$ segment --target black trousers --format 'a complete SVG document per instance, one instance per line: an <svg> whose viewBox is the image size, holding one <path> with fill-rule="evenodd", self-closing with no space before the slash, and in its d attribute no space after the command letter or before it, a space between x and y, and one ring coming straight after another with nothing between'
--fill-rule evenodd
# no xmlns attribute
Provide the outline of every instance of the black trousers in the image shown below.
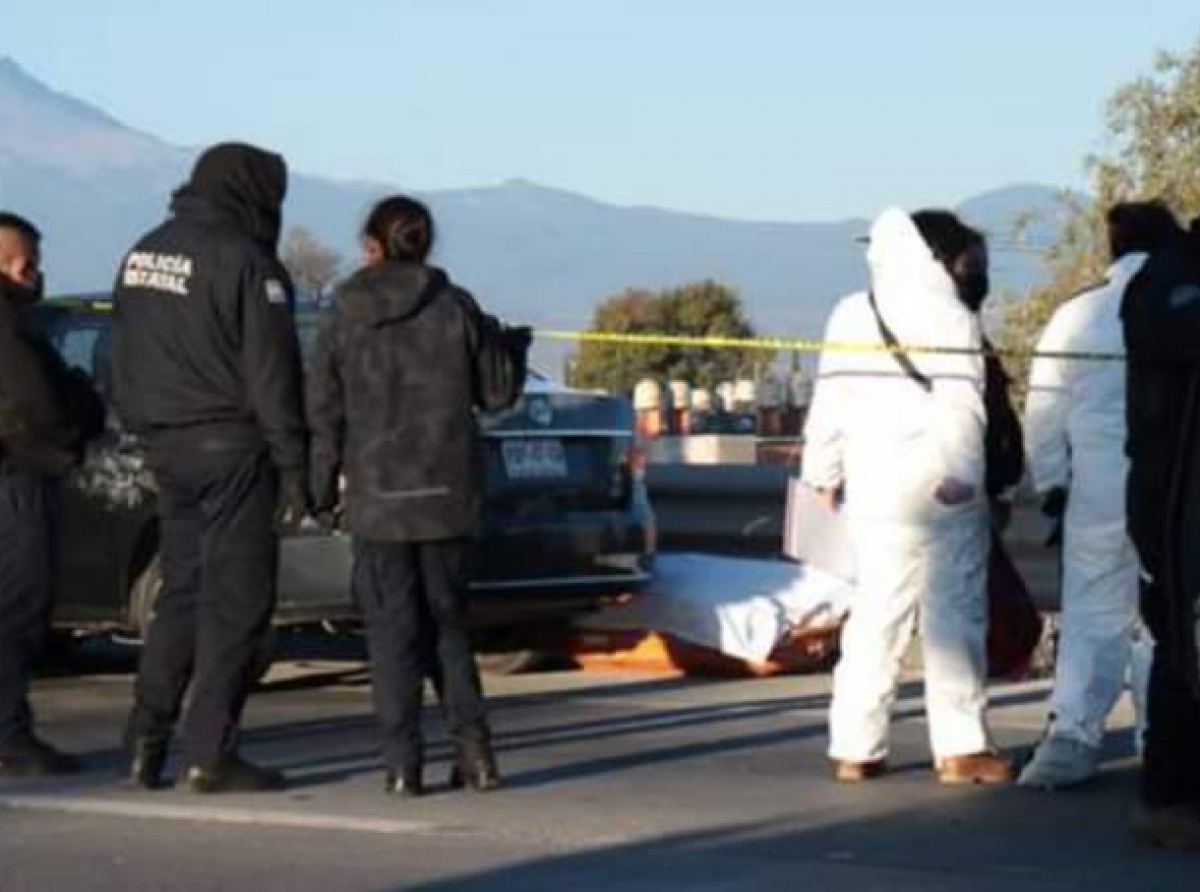
<svg viewBox="0 0 1200 892"><path fill-rule="evenodd" d="M355 541L354 595L364 614L372 673L374 702L382 734L384 761L389 768L399 771L418 767L424 758L421 725L423 682L427 676L437 685L440 673L442 707L450 737L457 743L487 743L489 734L480 679L465 626L465 602L470 545L464 540L411 543Z"/></svg>
<svg viewBox="0 0 1200 892"><path fill-rule="evenodd" d="M1142 799L1148 806L1157 807L1190 804L1200 807L1200 701L1187 683L1187 669L1174 664L1174 658L1169 648L1156 644L1149 685L1147 726L1142 781ZM1163 595L1154 585L1142 584L1142 608L1144 617L1156 641L1165 640L1172 621Z"/></svg>
<svg viewBox="0 0 1200 892"><path fill-rule="evenodd" d="M33 718L28 698L32 667L44 645L53 604L58 500L57 484L48 478L13 469L0 458L0 747L32 732Z"/></svg>
<svg viewBox="0 0 1200 892"><path fill-rule="evenodd" d="M279 548L273 520L279 497L279 475L265 452L185 452L153 450L151 460L159 489L160 551L163 585L145 641L128 730L129 735L160 741L168 740L190 687L190 697L184 725L185 763L211 770L236 749L238 725L275 604Z"/></svg>

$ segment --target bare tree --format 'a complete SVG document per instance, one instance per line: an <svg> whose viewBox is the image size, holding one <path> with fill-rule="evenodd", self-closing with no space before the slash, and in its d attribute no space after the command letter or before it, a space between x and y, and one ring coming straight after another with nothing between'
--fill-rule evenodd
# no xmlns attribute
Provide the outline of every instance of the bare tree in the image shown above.
<svg viewBox="0 0 1200 892"><path fill-rule="evenodd" d="M289 228L281 252L281 258L300 291L318 300L324 298L329 287L337 277L342 263L342 257L323 243L309 230L300 226Z"/></svg>

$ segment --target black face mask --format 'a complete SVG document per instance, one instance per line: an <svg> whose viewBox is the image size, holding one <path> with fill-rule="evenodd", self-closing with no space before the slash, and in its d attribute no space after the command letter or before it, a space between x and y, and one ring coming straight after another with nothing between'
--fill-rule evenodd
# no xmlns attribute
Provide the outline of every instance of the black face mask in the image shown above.
<svg viewBox="0 0 1200 892"><path fill-rule="evenodd" d="M963 304L974 312L978 311L989 293L990 285L988 273L984 271L980 271L954 277L958 295Z"/></svg>
<svg viewBox="0 0 1200 892"><path fill-rule="evenodd" d="M0 273L0 293L15 306L20 308L32 305L41 301L44 295L44 280L40 272L33 284L28 284L17 282Z"/></svg>

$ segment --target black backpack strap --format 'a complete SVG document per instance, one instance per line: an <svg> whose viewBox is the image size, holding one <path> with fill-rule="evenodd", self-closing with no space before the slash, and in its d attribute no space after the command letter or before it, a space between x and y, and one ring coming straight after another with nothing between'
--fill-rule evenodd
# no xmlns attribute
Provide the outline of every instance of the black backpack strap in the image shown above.
<svg viewBox="0 0 1200 892"><path fill-rule="evenodd" d="M934 389L931 380L918 369L907 354L902 349L895 335L885 322L880 313L873 291L869 293L869 302L881 335L886 345L904 373L929 394Z"/></svg>

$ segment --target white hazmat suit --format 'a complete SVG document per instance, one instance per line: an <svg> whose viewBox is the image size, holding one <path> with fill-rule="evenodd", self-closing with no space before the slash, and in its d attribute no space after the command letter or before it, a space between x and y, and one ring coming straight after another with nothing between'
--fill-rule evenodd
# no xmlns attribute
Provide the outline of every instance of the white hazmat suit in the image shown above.
<svg viewBox="0 0 1200 892"><path fill-rule="evenodd" d="M1033 360L1024 426L1029 468L1035 488L1043 494L1060 487L1067 491L1062 562L1062 606L1058 662L1051 704L1052 720L1049 736L1020 780L1028 785L1054 787L1080 782L1093 774L1108 715L1122 692L1131 664L1131 646L1138 657L1133 664L1135 704L1144 694L1150 650L1148 636L1138 618L1138 562L1126 530L1125 491L1128 463L1124 450L1126 435L1126 369L1124 363L1044 356ZM1038 352L1124 353L1120 311L1125 290L1146 261L1146 254L1128 254L1111 265L1105 283L1080 294L1057 310L1039 341ZM1063 746L1059 741L1072 741L1076 747Z"/></svg>
<svg viewBox="0 0 1200 892"><path fill-rule="evenodd" d="M824 352L805 434L803 481L820 489L846 488L844 506L856 564L857 588L842 639L842 656L834 675L830 756L840 762L873 762L887 755L889 714L895 700L901 661L920 617L931 744L936 759L978 754L991 748L986 726L986 573L989 539L984 483L984 363L978 354L909 354L914 366L933 383L929 393L904 372L889 352ZM980 349L981 335L977 318L960 302L953 282L906 213L894 209L884 212L872 227L868 257L873 291L880 314L901 344ZM834 310L826 331L827 342L884 344L866 292L844 298ZM965 503L947 507L935 498L935 492L948 477L974 488L975 497Z"/></svg>

